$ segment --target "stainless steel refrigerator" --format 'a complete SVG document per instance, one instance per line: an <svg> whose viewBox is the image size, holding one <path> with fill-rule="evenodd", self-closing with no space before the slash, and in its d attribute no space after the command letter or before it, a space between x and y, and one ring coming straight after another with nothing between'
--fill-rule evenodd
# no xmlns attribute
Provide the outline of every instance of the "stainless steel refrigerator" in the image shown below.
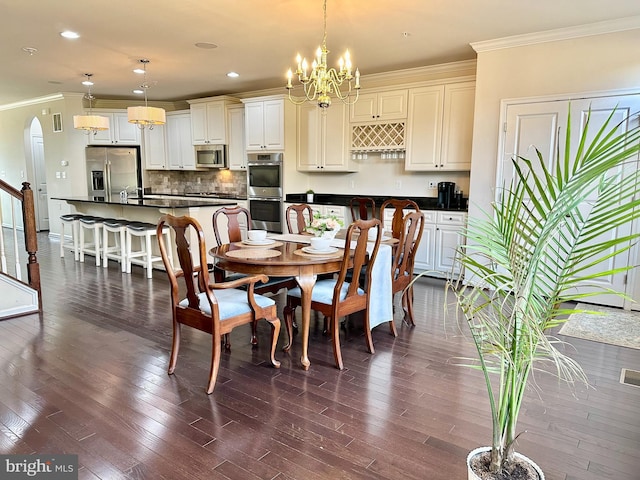
<svg viewBox="0 0 640 480"><path fill-rule="evenodd" d="M129 195L138 194L142 191L141 166L139 147L102 147L92 146L86 148L86 162L88 189L88 196L109 200L118 198L123 190L127 190Z"/></svg>

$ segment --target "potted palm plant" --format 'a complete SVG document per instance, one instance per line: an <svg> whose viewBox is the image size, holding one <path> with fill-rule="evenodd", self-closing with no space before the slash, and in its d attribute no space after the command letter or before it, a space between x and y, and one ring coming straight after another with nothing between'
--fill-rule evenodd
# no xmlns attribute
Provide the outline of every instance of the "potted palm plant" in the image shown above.
<svg viewBox="0 0 640 480"><path fill-rule="evenodd" d="M465 270L465 279L448 279L446 293L454 295L457 319L468 325L478 356L463 363L478 369L483 373L490 404L493 434L491 446L471 452L467 460L470 479L543 479L543 473L535 466L523 476L522 465L533 463L513 451L518 434L517 421L529 377L534 366L550 366L558 377L569 382L587 381L585 373L577 363L562 352L561 342L550 336L548 330L566 321L568 314L574 312L566 302L573 302L603 291L580 289L585 283L620 272L601 262L632 247L640 234L635 233L612 239L605 239L605 233L635 221L640 215L640 174L637 165L640 148L640 126L626 127L631 123L615 124L613 114L595 134L588 131L589 119L573 152L568 148L557 152L554 166L548 170L540 152L532 159L518 157L512 161L515 174L511 184L503 186L490 212L480 219L471 219L464 233L466 246L458 250L456 259ZM566 131L566 144L570 146L571 132L570 124ZM605 265L595 273L594 265Z"/></svg>

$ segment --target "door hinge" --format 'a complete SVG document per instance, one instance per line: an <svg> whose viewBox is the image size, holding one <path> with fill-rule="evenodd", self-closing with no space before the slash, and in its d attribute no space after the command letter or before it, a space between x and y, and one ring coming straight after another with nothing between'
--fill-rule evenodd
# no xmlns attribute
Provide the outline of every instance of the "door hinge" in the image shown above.
<svg viewBox="0 0 640 480"><path fill-rule="evenodd" d="M504 122L503 125L503 132L505 132L506 134L507 130L507 122Z"/></svg>

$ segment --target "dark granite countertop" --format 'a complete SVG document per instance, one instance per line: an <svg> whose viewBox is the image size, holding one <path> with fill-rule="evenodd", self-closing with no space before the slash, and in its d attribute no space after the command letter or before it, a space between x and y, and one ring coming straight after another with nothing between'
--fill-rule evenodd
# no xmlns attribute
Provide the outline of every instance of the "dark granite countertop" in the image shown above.
<svg viewBox="0 0 640 480"><path fill-rule="evenodd" d="M93 197L85 196L87 197L53 197L53 199L71 202L81 202L86 203L144 207L157 208L192 208L212 206L232 206L237 204L236 200L205 197L181 198L173 198L170 196L158 196L137 198L129 197L125 202L119 198Z"/></svg>
<svg viewBox="0 0 640 480"><path fill-rule="evenodd" d="M443 209L437 207L437 197L417 197L366 195L353 195L327 194L315 193L313 204L328 205L349 206L351 198L355 196L360 196L373 198L378 209L384 201L390 198L408 198L416 202L421 210L438 210L461 211L467 211L467 198L464 199L465 208ZM286 194L285 201L291 203L306 203L306 193L301 193L297 194Z"/></svg>

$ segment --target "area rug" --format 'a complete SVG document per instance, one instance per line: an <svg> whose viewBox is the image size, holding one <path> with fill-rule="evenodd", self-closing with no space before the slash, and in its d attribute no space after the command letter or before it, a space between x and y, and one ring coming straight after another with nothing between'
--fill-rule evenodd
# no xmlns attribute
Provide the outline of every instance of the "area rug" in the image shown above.
<svg viewBox="0 0 640 480"><path fill-rule="evenodd" d="M595 311L599 313L573 313L560 330L558 334L631 348L640 349L640 312L583 304L578 304L575 310L584 310Z"/></svg>

